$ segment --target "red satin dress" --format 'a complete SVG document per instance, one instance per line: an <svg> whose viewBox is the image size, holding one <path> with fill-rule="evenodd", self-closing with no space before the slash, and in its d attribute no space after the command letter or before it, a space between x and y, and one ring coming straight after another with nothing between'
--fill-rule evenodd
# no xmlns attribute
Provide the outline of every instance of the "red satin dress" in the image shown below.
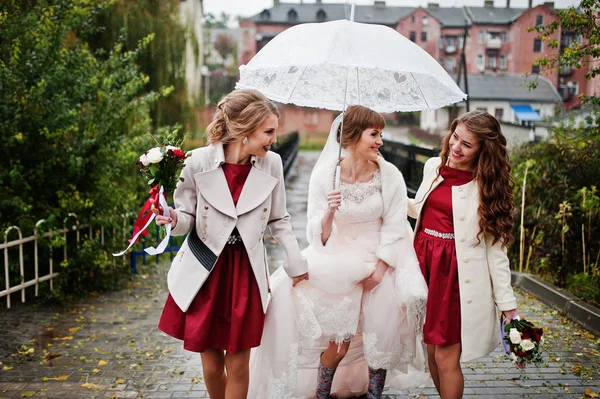
<svg viewBox="0 0 600 399"><path fill-rule="evenodd" d="M169 294L158 326L160 330L173 337L184 341L184 349L195 352L203 352L209 349L218 349L233 353L259 346L261 341L265 316L262 309L260 293L243 241L233 244L227 244L217 260L214 268L186 312L182 312ZM234 203L236 204L251 168L251 164L232 164L226 163L222 166Z"/></svg>
<svg viewBox="0 0 600 399"><path fill-rule="evenodd" d="M428 344L441 345L449 345L461 342L461 318L458 267L455 245L455 239L435 236L436 233L454 233L452 205L452 186L462 186L473 179L472 172L464 171L445 166L441 169L441 175L444 180L429 195L422 209L420 226L415 238L415 248L422 272L429 288L424 329L424 342ZM429 235L425 230L429 230Z"/></svg>

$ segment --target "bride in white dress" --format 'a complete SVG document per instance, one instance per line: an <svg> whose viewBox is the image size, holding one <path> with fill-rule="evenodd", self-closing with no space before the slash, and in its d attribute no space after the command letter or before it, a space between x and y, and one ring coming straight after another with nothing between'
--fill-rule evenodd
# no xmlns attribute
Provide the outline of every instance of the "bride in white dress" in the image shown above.
<svg viewBox="0 0 600 399"><path fill-rule="evenodd" d="M361 106L350 106L344 117L342 143L344 157L341 163L341 184L339 190L334 190L335 170L338 153L341 115L333 123L327 143L311 175L309 188L307 237L310 245L304 251L309 267L309 279L292 287L292 280L279 268L271 278L272 299L267 312L261 345L251 351L249 399L329 398L330 393L340 398L357 396L366 393L369 399L379 399L385 386L396 389L405 389L429 382L422 336L427 290L413 247L412 231L407 219L407 191L402 175L395 166L384 160L378 152L385 120L380 114Z"/></svg>

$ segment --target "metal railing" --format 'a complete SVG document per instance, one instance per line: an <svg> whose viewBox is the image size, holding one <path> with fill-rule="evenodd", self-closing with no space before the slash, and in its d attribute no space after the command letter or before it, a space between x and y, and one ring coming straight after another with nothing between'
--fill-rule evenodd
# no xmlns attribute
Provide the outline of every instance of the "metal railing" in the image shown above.
<svg viewBox="0 0 600 399"><path fill-rule="evenodd" d="M409 194L414 197L422 180L423 167L425 162L431 157L438 156L439 150L435 149L431 149L384 140L384 144L379 150L386 160L394 164L402 173L406 183Z"/></svg>
<svg viewBox="0 0 600 399"><path fill-rule="evenodd" d="M7 308L11 308L11 295L20 291L22 304L26 302L26 288L34 286L34 297L39 296L39 284L48 281L50 290L54 289L53 280L60 274L55 271L54 247L50 244L47 256L40 256L39 239L51 239L56 233L61 234L63 239L62 252L62 261L68 261L68 239L67 234L72 231L75 235L75 247L80 243L81 231L87 229L89 237L93 237L94 230L91 224L80 225L76 214L70 213L63 221L63 227L59 229L51 229L45 233L40 232L41 228L47 221L41 218L35 225L34 234L24 238L20 228L14 225L7 228L4 233L4 241L0 246L3 251L5 289L0 292L0 298L6 297ZM9 252L10 248L18 248L18 261L19 267L18 274L19 284L10 284L14 275L10 270L11 260ZM26 280L26 274L24 246L30 243L34 244L32 248L28 248L28 253L33 252L33 278ZM94 231L99 235L101 244L105 244L105 230L103 225ZM127 220L132 216L128 213L120 216L123 220L123 226L126 227ZM18 238L8 242L9 237L13 231L17 233ZM47 264L47 273L44 267L44 274L40 275L40 266L43 263ZM117 236L115 227L112 231L112 240L115 241ZM121 262L125 263L125 257ZM126 238L125 233L122 240ZM72 223L68 224L69 219Z"/></svg>
<svg viewBox="0 0 600 399"><path fill-rule="evenodd" d="M276 152L281 156L284 168L284 176L288 176L287 175L297 156L299 149L300 138L298 132L292 132L282 137L279 142L271 147L272 151Z"/></svg>

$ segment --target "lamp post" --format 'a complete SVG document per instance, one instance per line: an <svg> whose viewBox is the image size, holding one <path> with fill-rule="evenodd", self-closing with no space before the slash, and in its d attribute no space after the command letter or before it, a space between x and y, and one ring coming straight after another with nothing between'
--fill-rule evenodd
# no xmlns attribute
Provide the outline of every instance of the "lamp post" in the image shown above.
<svg viewBox="0 0 600 399"><path fill-rule="evenodd" d="M209 91L210 89L210 72L209 68L205 65L203 65L201 69L201 73L205 78L205 88L204 92L205 96L205 106L208 106L210 103Z"/></svg>

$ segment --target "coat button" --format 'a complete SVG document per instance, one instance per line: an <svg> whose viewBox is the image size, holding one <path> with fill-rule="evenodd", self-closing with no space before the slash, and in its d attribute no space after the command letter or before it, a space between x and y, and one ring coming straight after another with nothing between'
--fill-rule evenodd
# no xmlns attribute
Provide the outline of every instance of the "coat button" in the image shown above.
<svg viewBox="0 0 600 399"><path fill-rule="evenodd" d="M207 210L210 208L207 206L205 206L204 209Z"/></svg>
<svg viewBox="0 0 600 399"><path fill-rule="evenodd" d="M464 221L465 219L465 217L461 215L459 218L460 221Z"/></svg>
<svg viewBox="0 0 600 399"><path fill-rule="evenodd" d="M264 216L262 216L261 219L263 220L267 217Z"/></svg>
<svg viewBox="0 0 600 399"><path fill-rule="evenodd" d="M206 241L206 237L202 237L202 241Z"/></svg>
<svg viewBox="0 0 600 399"><path fill-rule="evenodd" d="M466 301L467 304L471 304L472 301L469 297Z"/></svg>
<svg viewBox="0 0 600 399"><path fill-rule="evenodd" d="M205 215L202 216L203 219L207 219L207 216Z"/></svg>
<svg viewBox="0 0 600 399"><path fill-rule="evenodd" d="M466 280L465 278L465 283L467 283L467 284L471 282L471 280L467 278Z"/></svg>
<svg viewBox="0 0 600 399"><path fill-rule="evenodd" d="M469 258L465 258L462 260L466 263L470 262L469 261Z"/></svg>
<svg viewBox="0 0 600 399"><path fill-rule="evenodd" d="M461 195L460 198L462 199L466 199L466 195Z"/></svg>
<svg viewBox="0 0 600 399"><path fill-rule="evenodd" d="M268 210L269 209L265 207L263 210L263 212L267 212Z"/></svg>
<svg viewBox="0 0 600 399"><path fill-rule="evenodd" d="M458 187L458 191L463 191L463 188L462 187Z"/></svg>
<svg viewBox="0 0 600 399"><path fill-rule="evenodd" d="M465 242L466 240L464 237L460 239L461 242Z"/></svg>
<svg viewBox="0 0 600 399"><path fill-rule="evenodd" d="M206 230L204 230L203 229L202 234L206 234Z"/></svg>
<svg viewBox="0 0 600 399"><path fill-rule="evenodd" d="M214 160L215 163L218 163L218 159L216 157Z"/></svg>

